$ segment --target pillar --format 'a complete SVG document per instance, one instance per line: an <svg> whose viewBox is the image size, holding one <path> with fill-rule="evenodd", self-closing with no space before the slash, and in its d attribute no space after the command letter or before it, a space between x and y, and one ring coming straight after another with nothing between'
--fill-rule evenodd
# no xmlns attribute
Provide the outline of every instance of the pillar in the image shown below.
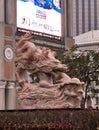
<svg viewBox="0 0 99 130"><path fill-rule="evenodd" d="M5 17L4 13L5 15L4 8L4 0L0 0L0 106L0 110L4 110L5 108L5 88L6 82L1 81L3 79L4 75L4 68L3 65L4 67L3 55L4 41L4 23Z"/></svg>
<svg viewBox="0 0 99 130"><path fill-rule="evenodd" d="M67 3L67 36L71 38L73 37L73 0L68 0Z"/></svg>
<svg viewBox="0 0 99 130"><path fill-rule="evenodd" d="M12 109L16 109L16 88L15 84L16 80L15 75L15 66L14 62L15 52L14 54L15 50L15 42L16 26L16 0L5 0L5 18L4 35L4 52L3 50L4 54L4 77L3 77L7 82L6 88L5 91L5 108L8 110Z"/></svg>
<svg viewBox="0 0 99 130"><path fill-rule="evenodd" d="M64 26L65 24L65 37L64 35L65 39L64 37L65 41L65 48L66 50L71 48L74 44L75 40L74 42L73 35L73 16L72 18L73 14L73 0L64 0L64 4L65 8L64 6L65 10L64 9L65 13L64 11L65 15L64 17L66 18L64 20L65 22Z"/></svg>
<svg viewBox="0 0 99 130"><path fill-rule="evenodd" d="M5 106L6 110L11 110L16 109L16 105L17 107L16 102L16 90L15 83L13 82L8 82L8 83L5 90L6 97L5 98L6 101Z"/></svg>
<svg viewBox="0 0 99 130"><path fill-rule="evenodd" d="M0 79L3 79L4 74L3 76L4 70L3 65L4 67L3 59L3 55L4 41L4 19L5 21L4 17L5 19L4 10L4 0L1 0L0 3Z"/></svg>
<svg viewBox="0 0 99 130"><path fill-rule="evenodd" d="M5 90L6 82L4 81L0 81L0 110L5 110Z"/></svg>

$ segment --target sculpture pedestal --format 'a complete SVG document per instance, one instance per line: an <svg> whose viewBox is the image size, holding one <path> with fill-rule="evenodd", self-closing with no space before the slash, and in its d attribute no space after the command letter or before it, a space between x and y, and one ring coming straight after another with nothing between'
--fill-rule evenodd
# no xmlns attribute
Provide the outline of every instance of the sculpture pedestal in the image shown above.
<svg viewBox="0 0 99 130"><path fill-rule="evenodd" d="M43 87L40 87L39 84L36 83L32 84L26 83L25 82L23 90L22 88L20 88L17 90L18 96L17 94L18 98L17 97L18 101L18 109L47 109L51 108L49 109L62 108L80 108L80 105L82 97L83 92L82 88L82 84L81 86L76 84L66 84L65 86L61 87L60 87L57 85L51 86L47 88Z"/></svg>

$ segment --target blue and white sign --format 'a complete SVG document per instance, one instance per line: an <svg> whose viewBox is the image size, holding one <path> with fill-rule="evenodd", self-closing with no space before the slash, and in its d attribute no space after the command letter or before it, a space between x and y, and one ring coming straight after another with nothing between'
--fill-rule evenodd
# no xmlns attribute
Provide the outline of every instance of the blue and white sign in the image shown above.
<svg viewBox="0 0 99 130"><path fill-rule="evenodd" d="M34 33L35 34L46 36L47 34L50 38L51 36L55 38L56 37L61 38L62 34L61 27L61 16L62 12L61 5L61 0L17 0L17 26L18 30L32 30Z"/></svg>

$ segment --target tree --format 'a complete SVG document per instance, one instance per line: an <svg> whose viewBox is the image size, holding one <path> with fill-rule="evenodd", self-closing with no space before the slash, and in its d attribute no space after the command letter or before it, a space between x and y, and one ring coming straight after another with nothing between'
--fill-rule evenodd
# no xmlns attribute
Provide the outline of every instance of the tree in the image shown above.
<svg viewBox="0 0 99 130"><path fill-rule="evenodd" d="M90 86L92 81L98 81L98 76L97 71L99 71L99 51L91 50L85 50L85 51L74 49L76 48L71 48L70 50L62 52L58 52L57 54L57 58L63 63L67 65L68 69L66 70L66 74L68 74L72 79L72 77L76 77L78 78L85 83L85 93L84 100L82 106L84 108L85 108L85 104L88 94L89 90L90 92L91 90Z"/></svg>

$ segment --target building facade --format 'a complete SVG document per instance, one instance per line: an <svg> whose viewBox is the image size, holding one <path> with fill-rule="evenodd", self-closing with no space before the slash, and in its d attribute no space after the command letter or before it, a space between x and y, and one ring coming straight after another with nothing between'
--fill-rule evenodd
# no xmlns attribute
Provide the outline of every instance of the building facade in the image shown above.
<svg viewBox="0 0 99 130"><path fill-rule="evenodd" d="M99 6L99 0L72 0L72 22L73 20L72 28L73 32L72 35L75 36L79 35L83 33L85 33L92 30L99 30L99 9L98 4Z"/></svg>
<svg viewBox="0 0 99 130"><path fill-rule="evenodd" d="M67 0L66 3L67 7L66 5L67 10L66 8L67 18L67 37L69 37L69 39L74 39L74 44L79 45L77 46L84 50L94 49L96 49L94 50L99 49L98 31L99 29L99 9L98 4L99 6L99 1L97 0ZM67 44L70 42L67 42L66 45L67 48Z"/></svg>
<svg viewBox="0 0 99 130"><path fill-rule="evenodd" d="M0 0L0 100L0 110L5 110L17 109L17 98L16 91L17 83L15 75L15 66L14 62L15 56L15 47L17 43L17 42L20 38L19 34L18 36L17 33L17 27L16 23L17 17L16 11L17 1L15 0ZM62 13L63 17L64 31L63 29L64 36L63 34L64 40L61 42L64 44L58 44L54 41L48 41L43 39L39 40L38 38L34 38L33 41L36 45L44 46L45 47L58 48L63 49L68 42L68 40L70 44L67 45L70 47L72 46L72 39L66 38L68 37L67 34L67 0L64 0L64 4L63 7L64 11Z"/></svg>
<svg viewBox="0 0 99 130"><path fill-rule="evenodd" d="M16 12L16 0L0 0L0 100L0 110L17 109L16 84L17 82L15 76L15 67L14 63L15 53L15 47L20 37L15 33L17 32L16 21L17 17ZM42 40L40 40L37 38L33 39L33 42L38 45L43 46L50 47L51 44L51 48L58 48L62 49L64 48L66 49L72 47L73 43L74 45L73 36L75 36L88 31L92 29L98 29L99 27L99 14L98 5L99 1L97 0L63 0L64 2L63 6L62 19L63 20L62 24L64 25L63 28L63 36L64 38L62 42L64 43L62 44L57 44L54 42Z"/></svg>

